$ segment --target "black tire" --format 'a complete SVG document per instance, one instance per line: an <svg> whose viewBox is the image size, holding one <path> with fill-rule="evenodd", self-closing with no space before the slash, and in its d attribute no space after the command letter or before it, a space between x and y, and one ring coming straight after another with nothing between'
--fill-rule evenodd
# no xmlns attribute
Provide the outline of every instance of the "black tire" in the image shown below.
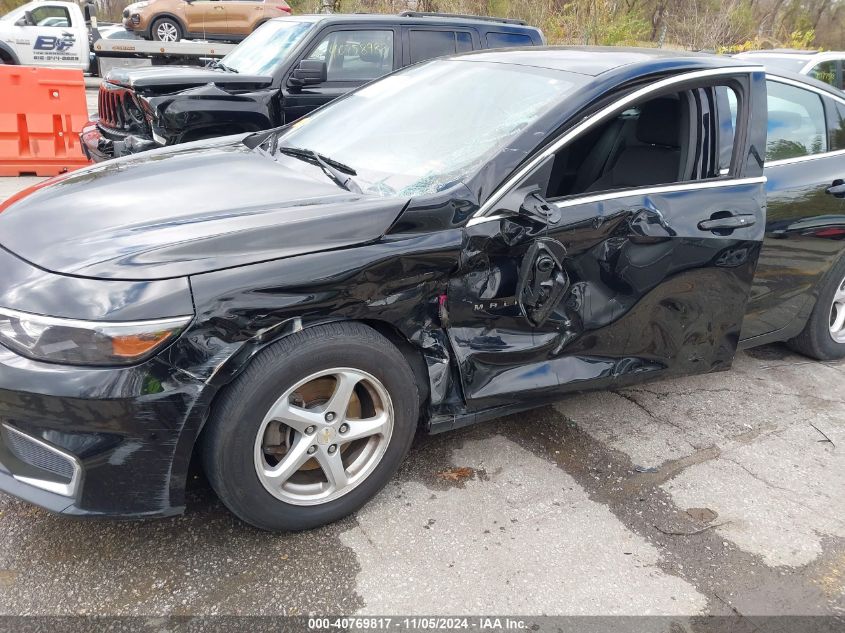
<svg viewBox="0 0 845 633"><path fill-rule="evenodd" d="M293 531L314 528L340 519L356 511L377 494L395 474L409 449L417 429L419 413L419 397L414 374L403 355L390 341L368 326L359 323L345 322L311 328L285 338L262 351L216 401L201 440L202 458L206 475L221 500L235 515L253 526L270 531ZM394 415L393 431L385 452L370 474L356 486L339 498L316 505L303 506L285 502L268 492L259 479L253 457L257 435L270 408L283 393L307 376L336 367L345 367L367 372L380 381L387 391L392 402Z"/></svg>
<svg viewBox="0 0 845 633"><path fill-rule="evenodd" d="M837 343L830 334L831 316L834 296L845 281L845 256L832 267L822 283L816 304L802 332L787 343L791 348L802 354L818 360L832 360L845 358L845 343Z"/></svg>
<svg viewBox="0 0 845 633"><path fill-rule="evenodd" d="M179 22L172 18L166 17L159 18L154 21L151 27L150 32L152 40L157 41L180 41L183 37L183 30ZM175 40L162 40L158 30L163 25L168 25L175 31Z"/></svg>

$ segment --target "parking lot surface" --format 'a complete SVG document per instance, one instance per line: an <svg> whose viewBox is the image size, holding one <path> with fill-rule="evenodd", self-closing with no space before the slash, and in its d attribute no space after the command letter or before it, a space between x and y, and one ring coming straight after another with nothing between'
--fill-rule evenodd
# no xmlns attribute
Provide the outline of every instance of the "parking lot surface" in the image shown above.
<svg viewBox="0 0 845 633"><path fill-rule="evenodd" d="M366 613L381 614L656 614L680 617L702 614L731 615L749 620L775 614L845 615L845 399L845 363L819 363L794 354L781 345L738 353L733 371L569 397L558 404L441 436L418 438L397 478L357 515L313 532L277 535L262 533L239 522L217 501L200 474L193 477L186 515L161 521L127 523L64 519L0 494L0 614L75 614L146 615ZM0 200L40 179L0 179Z"/></svg>

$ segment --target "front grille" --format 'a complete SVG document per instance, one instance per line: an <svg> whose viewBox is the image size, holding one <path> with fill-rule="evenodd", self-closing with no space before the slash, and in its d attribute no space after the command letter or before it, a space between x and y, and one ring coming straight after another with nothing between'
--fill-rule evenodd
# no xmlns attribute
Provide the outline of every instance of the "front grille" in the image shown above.
<svg viewBox="0 0 845 633"><path fill-rule="evenodd" d="M102 84L99 89L98 100L99 121L105 126L114 129L124 129L127 122L127 118L124 104L124 100L126 96L126 90L109 88Z"/></svg>
<svg viewBox="0 0 845 633"><path fill-rule="evenodd" d="M139 14L134 14L132 17L131 22L134 26L138 26L140 23L141 19Z"/></svg>
<svg viewBox="0 0 845 633"><path fill-rule="evenodd" d="M24 463L52 474L64 480L64 483L70 483L74 476L75 467L71 460L48 448L44 445L33 440L24 434L7 427L9 431L6 435L7 446L11 452Z"/></svg>
<svg viewBox="0 0 845 633"><path fill-rule="evenodd" d="M139 135L144 138L151 138L151 130L150 125L134 98L131 90L105 82L100 87L98 95L99 124L107 133L110 129L119 136L127 134Z"/></svg>

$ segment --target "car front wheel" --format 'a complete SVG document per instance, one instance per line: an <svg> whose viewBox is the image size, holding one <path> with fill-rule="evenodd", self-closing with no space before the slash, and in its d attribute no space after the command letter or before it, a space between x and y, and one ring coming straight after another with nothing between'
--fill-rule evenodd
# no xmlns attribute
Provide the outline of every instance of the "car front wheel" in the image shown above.
<svg viewBox="0 0 845 633"><path fill-rule="evenodd" d="M280 341L262 352L226 391L215 407L203 437L203 460L207 476L221 500L234 514L252 525L267 530L300 530L320 526L351 514L379 492L399 468L415 434L419 412L418 392L413 372L401 352L382 335L361 323L337 323L305 330Z"/></svg>
<svg viewBox="0 0 845 633"><path fill-rule="evenodd" d="M181 40L182 36L182 30L180 25L174 20L170 18L160 18L154 22L151 31L153 39L157 41L170 42L177 42Z"/></svg>

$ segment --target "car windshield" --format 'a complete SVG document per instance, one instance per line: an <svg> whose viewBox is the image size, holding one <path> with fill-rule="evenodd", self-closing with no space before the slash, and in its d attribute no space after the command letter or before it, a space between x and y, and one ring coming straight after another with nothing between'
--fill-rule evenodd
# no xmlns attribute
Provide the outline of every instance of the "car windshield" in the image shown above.
<svg viewBox="0 0 845 633"><path fill-rule="evenodd" d="M231 52L221 60L221 64L242 74L253 75L269 75L297 45L314 25L313 21L283 18L267 22L250 35Z"/></svg>
<svg viewBox="0 0 845 633"><path fill-rule="evenodd" d="M807 58L801 58L784 56L762 55L750 55L747 57L751 58L767 67L795 72L799 72L810 60Z"/></svg>
<svg viewBox="0 0 845 633"><path fill-rule="evenodd" d="M356 170L354 181L364 192L387 196L411 196L437 192L472 174L506 146L508 142L562 100L583 85L587 77L548 69L497 63L455 60L436 60L419 65L372 83L294 124L281 140L281 146L308 149Z"/></svg>

